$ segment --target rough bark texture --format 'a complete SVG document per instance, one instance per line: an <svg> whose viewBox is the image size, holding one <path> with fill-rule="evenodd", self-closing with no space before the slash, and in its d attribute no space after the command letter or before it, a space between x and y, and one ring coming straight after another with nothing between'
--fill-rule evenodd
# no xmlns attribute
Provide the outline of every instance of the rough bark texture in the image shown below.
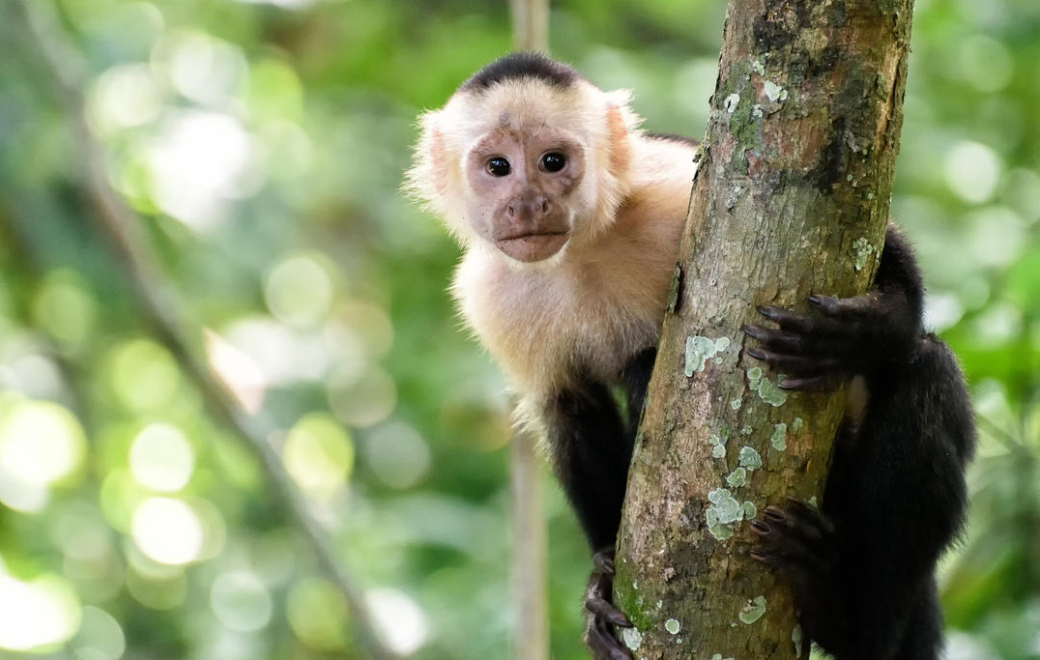
<svg viewBox="0 0 1040 660"><path fill-rule="evenodd" d="M677 269L673 309L668 312L633 463L619 542L615 599L638 626L623 637L637 658L763 659L808 657L799 643L791 598L787 589L748 556L751 540L746 520L789 495L804 499L821 496L832 442L844 408L845 394L788 394L775 387L780 378L746 355L742 324L763 323L755 307L772 304L806 311L809 293L851 296L867 291L882 248L898 145L913 0L730 0L713 108Z"/></svg>

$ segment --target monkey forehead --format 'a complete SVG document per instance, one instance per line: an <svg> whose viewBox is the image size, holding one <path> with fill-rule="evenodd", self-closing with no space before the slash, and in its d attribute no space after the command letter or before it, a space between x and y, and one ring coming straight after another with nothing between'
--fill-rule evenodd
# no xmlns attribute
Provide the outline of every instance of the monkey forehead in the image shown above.
<svg viewBox="0 0 1040 660"><path fill-rule="evenodd" d="M459 138L466 144L471 145L492 133L530 136L535 134L560 133L578 137L585 141L595 143L604 124L611 103L610 96L583 80L570 87L551 86L534 79L508 80L476 93L464 92L457 99L461 121L456 125L464 129Z"/></svg>

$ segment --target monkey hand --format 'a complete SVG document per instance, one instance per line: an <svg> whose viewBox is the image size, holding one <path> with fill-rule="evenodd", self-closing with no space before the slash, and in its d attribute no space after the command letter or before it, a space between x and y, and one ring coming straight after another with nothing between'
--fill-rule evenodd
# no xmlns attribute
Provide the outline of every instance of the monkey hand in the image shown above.
<svg viewBox="0 0 1040 660"><path fill-rule="evenodd" d="M619 642L614 633L616 627L629 628L633 625L626 615L611 602L614 573L614 547L598 550L593 557L594 569L591 574L586 592L586 627L584 638L590 649L595 660L631 660L633 655Z"/></svg>
<svg viewBox="0 0 1040 660"><path fill-rule="evenodd" d="M761 518L751 521L750 525L757 538L757 543L749 556L765 565L792 586L805 643L815 641L830 653L840 655L841 651L835 644L847 638L848 622L841 592L842 581L839 572L839 553L836 527L821 511L801 501L789 499L786 508L771 506L765 509Z"/></svg>
<svg viewBox="0 0 1040 660"><path fill-rule="evenodd" d="M846 379L858 374L869 375L889 365L906 364L920 334L905 295L900 292L875 290L865 295L844 299L813 294L808 300L817 313L801 314L777 307L763 306L757 311L780 327L775 329L756 325L743 327L745 334L761 342L761 346L748 350L748 355L765 362L777 372L786 375L778 384L782 389L816 391L831 390Z"/></svg>

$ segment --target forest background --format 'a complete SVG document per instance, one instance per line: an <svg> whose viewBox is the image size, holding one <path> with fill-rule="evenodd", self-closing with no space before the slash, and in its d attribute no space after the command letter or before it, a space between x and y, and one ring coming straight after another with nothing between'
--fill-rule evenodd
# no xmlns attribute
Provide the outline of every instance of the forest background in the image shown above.
<svg viewBox="0 0 1040 660"><path fill-rule="evenodd" d="M389 647L422 658L504 658L515 635L511 622L507 394L500 373L461 327L445 289L460 252L439 225L398 192L421 110L441 105L460 82L512 44L508 3L455 0L381 2L374 0L0 0L0 658L363 658L347 597L325 570L294 515L294 501L315 518ZM892 212L914 242L928 282L928 323L956 349L971 384L981 431L980 452L970 474L973 501L968 530L940 568L952 660L1040 658L1040 101L1040 3L1011 0L917 0L902 141ZM629 87L649 129L701 137L715 80L725 6L723 0L560 0L550 16L553 51L604 88ZM546 481L553 658L582 659L580 600L590 553L557 485ZM105 188L127 205L159 310L180 310L184 347L141 304L134 272L103 230ZM210 404L189 357L218 373L251 416L244 426L273 448L300 499L286 499L252 446Z"/></svg>

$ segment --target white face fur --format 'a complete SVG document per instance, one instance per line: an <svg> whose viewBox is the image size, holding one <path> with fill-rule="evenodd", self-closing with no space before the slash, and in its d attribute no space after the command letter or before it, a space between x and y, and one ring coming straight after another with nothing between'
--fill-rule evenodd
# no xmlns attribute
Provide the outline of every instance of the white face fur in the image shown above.
<svg viewBox="0 0 1040 660"><path fill-rule="evenodd" d="M485 90L457 92L443 109L425 115L414 168L409 172L408 188L437 212L465 245L483 244L516 263L544 262L610 224L623 193L628 154L627 134L639 122L627 107L627 92L605 93L585 81L562 89L534 79L509 80Z"/></svg>

